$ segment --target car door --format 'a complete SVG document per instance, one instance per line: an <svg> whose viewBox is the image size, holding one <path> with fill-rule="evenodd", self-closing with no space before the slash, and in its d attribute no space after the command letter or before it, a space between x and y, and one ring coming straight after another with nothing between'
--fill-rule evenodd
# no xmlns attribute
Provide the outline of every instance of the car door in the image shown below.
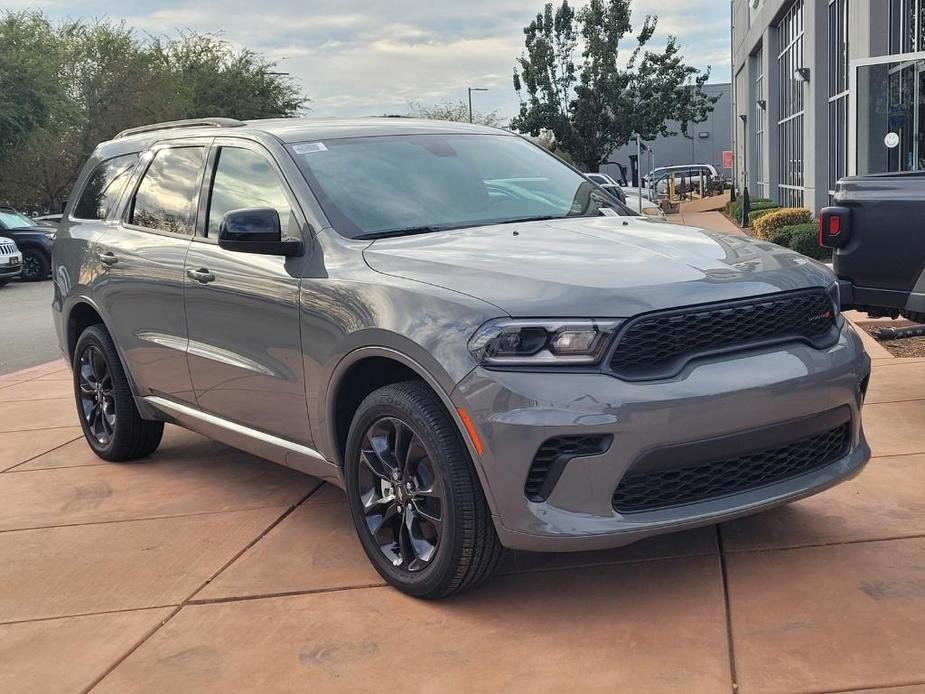
<svg viewBox="0 0 925 694"><path fill-rule="evenodd" d="M189 331L188 364L199 407L206 412L297 443L310 443L299 317L300 268L304 259L224 250L217 245L220 222L228 211L247 208L273 208L278 212L284 235L301 239L304 221L292 194L270 153L254 142L219 137L214 143L203 193L202 233L193 240L186 258L186 308Z"/></svg>
<svg viewBox="0 0 925 694"><path fill-rule="evenodd" d="M94 286L94 292L106 316L116 344L120 347L130 373L141 395L158 394L195 404L186 351L188 341L184 297L185 272L184 261L197 223L199 196L210 141L170 142L156 147L142 156L122 214L98 239L94 248L94 262L98 263L100 275Z"/></svg>

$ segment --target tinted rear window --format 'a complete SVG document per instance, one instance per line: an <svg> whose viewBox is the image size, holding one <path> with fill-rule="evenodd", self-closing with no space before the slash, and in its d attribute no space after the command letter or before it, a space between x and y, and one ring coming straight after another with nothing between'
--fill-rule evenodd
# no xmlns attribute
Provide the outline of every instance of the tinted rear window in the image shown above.
<svg viewBox="0 0 925 694"><path fill-rule="evenodd" d="M183 235L193 235L201 178L205 155L205 147L178 147L158 151L140 183L134 197L129 222L138 226Z"/></svg>

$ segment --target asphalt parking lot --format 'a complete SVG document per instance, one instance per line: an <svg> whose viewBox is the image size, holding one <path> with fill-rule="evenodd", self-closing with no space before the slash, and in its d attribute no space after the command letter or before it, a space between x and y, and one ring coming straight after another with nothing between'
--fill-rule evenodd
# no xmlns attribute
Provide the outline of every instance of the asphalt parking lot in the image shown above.
<svg viewBox="0 0 925 694"><path fill-rule="evenodd" d="M53 288L52 281L48 281L28 283L14 281L0 289L0 374L6 373L43 363L61 357L52 320L51 305Z"/></svg>

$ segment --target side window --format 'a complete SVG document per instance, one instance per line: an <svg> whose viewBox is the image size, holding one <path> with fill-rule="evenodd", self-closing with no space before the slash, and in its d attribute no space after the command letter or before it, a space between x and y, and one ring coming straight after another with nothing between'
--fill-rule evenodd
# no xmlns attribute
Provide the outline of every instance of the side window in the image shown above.
<svg viewBox="0 0 925 694"><path fill-rule="evenodd" d="M206 236L217 237L220 225L225 214L231 210L247 208L272 208L277 210L284 235L299 238L299 232L286 195L277 175L264 156L252 150L227 146L221 148L218 155L210 195Z"/></svg>
<svg viewBox="0 0 925 694"><path fill-rule="evenodd" d="M205 157L205 147L178 147L159 150L144 175L135 193L129 216L129 223L143 227L188 236L193 234L200 188L200 176Z"/></svg>
<svg viewBox="0 0 925 694"><path fill-rule="evenodd" d="M113 158L100 163L89 176L72 213L75 218L87 220L102 220L106 218L111 208L115 204L122 189L139 156L135 153Z"/></svg>

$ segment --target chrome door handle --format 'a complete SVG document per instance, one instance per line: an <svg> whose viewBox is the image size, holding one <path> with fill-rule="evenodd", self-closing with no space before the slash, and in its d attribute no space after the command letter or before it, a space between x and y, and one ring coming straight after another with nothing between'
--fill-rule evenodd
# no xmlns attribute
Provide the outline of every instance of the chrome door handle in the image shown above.
<svg viewBox="0 0 925 694"><path fill-rule="evenodd" d="M186 273L189 278L204 284L214 281L216 276L207 269L205 268L201 268L194 270L189 268Z"/></svg>
<svg viewBox="0 0 925 694"><path fill-rule="evenodd" d="M109 266L113 265L118 262L118 258L110 251L105 252L101 252L96 254L98 260L105 265Z"/></svg>

